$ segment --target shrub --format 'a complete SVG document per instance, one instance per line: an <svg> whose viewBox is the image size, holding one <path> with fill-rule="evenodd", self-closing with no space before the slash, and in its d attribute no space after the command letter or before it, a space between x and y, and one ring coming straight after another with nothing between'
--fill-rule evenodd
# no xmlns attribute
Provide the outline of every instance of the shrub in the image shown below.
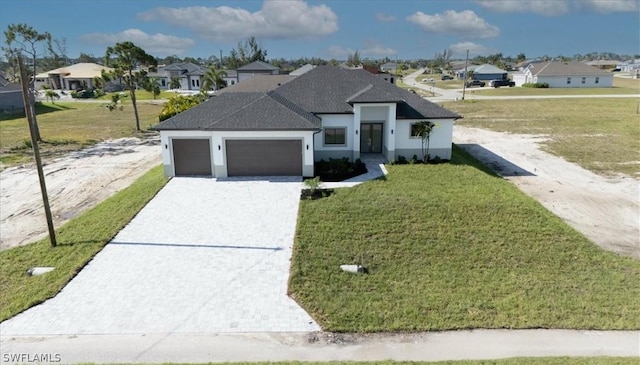
<svg viewBox="0 0 640 365"><path fill-rule="evenodd" d="M95 90L78 90L80 91L73 90L71 93L72 98L87 99L94 98L96 97L94 91Z"/></svg>
<svg viewBox="0 0 640 365"><path fill-rule="evenodd" d="M330 158L328 161L322 160L315 162L315 171L317 176L319 176L322 181L339 181L353 177L367 172L366 165L361 161L359 159L352 163L345 157L337 159Z"/></svg>
<svg viewBox="0 0 640 365"><path fill-rule="evenodd" d="M396 164L407 164L407 160L406 157L405 157L401 155L400 154L397 158Z"/></svg>
<svg viewBox="0 0 640 365"><path fill-rule="evenodd" d="M549 88L549 87L548 83L526 83L522 85L522 87L533 88Z"/></svg>

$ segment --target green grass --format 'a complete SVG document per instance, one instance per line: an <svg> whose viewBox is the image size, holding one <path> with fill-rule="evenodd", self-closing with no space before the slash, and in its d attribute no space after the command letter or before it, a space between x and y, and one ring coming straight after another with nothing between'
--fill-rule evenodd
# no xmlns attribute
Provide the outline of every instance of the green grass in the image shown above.
<svg viewBox="0 0 640 365"><path fill-rule="evenodd" d="M0 251L0 322L57 294L102 247L116 235L146 204L166 184L162 166L152 169L131 185L80 216L57 229L56 235L58 243L56 248L50 247L49 237L35 243L11 249ZM55 267L54 271L41 276L29 277L25 272L33 266L48 266Z"/></svg>
<svg viewBox="0 0 640 365"><path fill-rule="evenodd" d="M478 169L478 163L456 147L451 165L390 165L387 180L371 181L350 189L339 189L328 198L301 202L289 284L290 293L326 330L351 332L406 331L425 331L481 328L639 329L640 322L640 262L602 250L508 182ZM339 265L359 263L362 255L370 274L356 275L340 271Z"/></svg>
<svg viewBox="0 0 640 365"><path fill-rule="evenodd" d="M42 103L37 106L37 118L41 136L44 142L40 144L40 149L44 158L53 157L91 145L103 140L135 136L135 118L132 105L125 105L123 110L110 111L99 103L75 102L56 102L55 104L49 103ZM9 166L33 161L32 150L24 141L30 142L30 136L27 122L25 116L4 116L0 123L0 160L5 166ZM162 106L143 103L138 104L141 128L145 129L158 123L158 119Z"/></svg>
<svg viewBox="0 0 640 365"><path fill-rule="evenodd" d="M590 98L588 99L560 99L492 100L478 100L444 103L445 107L461 114L464 118L455 122L459 125L477 127L496 131L526 134L544 135L550 138L542 144L544 150L564 158L594 172L607 176L621 173L640 178L640 129L638 109L638 100L634 98Z"/></svg>
<svg viewBox="0 0 640 365"><path fill-rule="evenodd" d="M157 100L164 99L168 99L176 95L176 93L164 90L162 90L160 94L154 99L153 95L151 92L144 90L136 90L136 99L139 101ZM96 99L99 100L103 100L107 102L111 101L111 95L114 93L108 93ZM123 97L120 100L124 103L130 103L130 97L128 91L122 91L127 95Z"/></svg>

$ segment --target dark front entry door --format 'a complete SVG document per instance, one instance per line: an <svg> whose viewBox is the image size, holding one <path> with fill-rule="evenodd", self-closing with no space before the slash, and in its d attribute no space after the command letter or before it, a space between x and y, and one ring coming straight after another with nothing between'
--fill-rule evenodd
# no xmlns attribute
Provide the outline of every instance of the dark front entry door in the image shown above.
<svg viewBox="0 0 640 365"><path fill-rule="evenodd" d="M362 123L360 130L360 153L382 153L382 137L383 123Z"/></svg>

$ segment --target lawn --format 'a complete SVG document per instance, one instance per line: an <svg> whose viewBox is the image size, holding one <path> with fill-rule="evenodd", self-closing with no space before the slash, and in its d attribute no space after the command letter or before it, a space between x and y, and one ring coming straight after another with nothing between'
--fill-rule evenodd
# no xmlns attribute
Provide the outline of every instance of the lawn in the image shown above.
<svg viewBox="0 0 640 365"><path fill-rule="evenodd" d="M55 104L49 103L42 103L37 106L37 119L43 141L39 146L44 158L53 157L91 145L103 140L136 136L135 127L135 120L132 105L124 105L123 110L110 111L100 103L90 102L56 102ZM0 160L5 167L22 163L33 161L28 125L26 119L22 116L4 116L0 121ZM162 106L143 103L138 104L141 128L146 129L158 123L158 119Z"/></svg>
<svg viewBox="0 0 640 365"><path fill-rule="evenodd" d="M640 261L603 251L508 182L491 174L460 149L455 148L452 163L436 165L390 165L388 179L368 182L353 188L338 189L328 198L301 201L289 285L290 293L319 323L325 330L354 332L403 331L430 331L481 328L639 329L640 322ZM361 263L369 270L369 274L357 275L341 271L338 265Z"/></svg>
<svg viewBox="0 0 640 365"><path fill-rule="evenodd" d="M469 100L462 102L450 102L442 105L460 114L465 118L455 121L457 125L476 127L504 132L540 135L548 136L549 140L542 144L543 149L597 173L607 176L623 173L631 176L640 177L640 125L638 121L638 100L634 98L591 98L587 99L544 99L494 100Z"/></svg>
<svg viewBox="0 0 640 365"><path fill-rule="evenodd" d="M158 166L141 177L130 186L58 229L56 235L58 245L55 249L50 246L48 237L35 243L0 252L0 322L55 295L59 291L90 261L92 257L126 225L167 182L162 167ZM26 273L28 269L35 266L48 266L55 267L54 271L41 276L30 277Z"/></svg>

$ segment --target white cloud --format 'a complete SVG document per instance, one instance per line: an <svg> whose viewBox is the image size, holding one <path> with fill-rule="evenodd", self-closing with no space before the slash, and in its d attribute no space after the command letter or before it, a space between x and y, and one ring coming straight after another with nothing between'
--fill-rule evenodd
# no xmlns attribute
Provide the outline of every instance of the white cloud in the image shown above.
<svg viewBox="0 0 640 365"><path fill-rule="evenodd" d="M332 45L327 49L327 53L330 57L338 59L346 59L349 54L353 54L356 50L342 46Z"/></svg>
<svg viewBox="0 0 640 365"><path fill-rule="evenodd" d="M569 6L566 0L530 0L526 1L518 0L477 0L475 2L483 7L493 11L506 13L513 12L521 12L519 13L531 12L548 16L556 16L564 14L569 11Z"/></svg>
<svg viewBox="0 0 640 365"><path fill-rule="evenodd" d="M392 22L396 20L396 17L390 14L380 12L375 14L376 19L381 22Z"/></svg>
<svg viewBox="0 0 640 365"><path fill-rule="evenodd" d="M575 3L580 8L589 10L601 13L624 12L636 12L640 11L640 3L636 0L585 0Z"/></svg>
<svg viewBox="0 0 640 365"><path fill-rule="evenodd" d="M426 33L435 33L454 34L460 36L475 38L486 38L495 37L500 34L499 28L486 22L486 21L470 10L466 10L459 12L452 10L447 10L442 13L431 15L420 12L408 16L407 20L416 24L422 28Z"/></svg>
<svg viewBox="0 0 640 365"><path fill-rule="evenodd" d="M210 39L220 41L236 41L249 36L255 36L259 38L292 39L301 39L332 34L338 30L337 15L326 5L309 6L304 0L265 0L260 11L253 12L240 8L233 8L225 6L215 7L203 7L199 6L179 8L160 7L138 14L138 18L145 21L162 21L173 26L188 28L204 39Z"/></svg>
<svg viewBox="0 0 640 365"><path fill-rule="evenodd" d="M183 54L196 44L192 39L173 36L159 33L153 34L148 34L139 29L128 29L118 33L92 33L81 36L82 40L96 44L112 46L119 42L130 41L150 54L175 55Z"/></svg>
<svg viewBox="0 0 640 365"><path fill-rule="evenodd" d="M380 43L373 41L366 41L364 47L360 52L361 55L366 56L387 56L396 54L397 50L387 47Z"/></svg>
<svg viewBox="0 0 640 365"><path fill-rule="evenodd" d="M470 58L471 57L479 55L488 55L498 53L498 51L496 50L482 45L466 41L468 42L461 42L450 45L449 48L452 51L454 56L465 56L468 49Z"/></svg>

